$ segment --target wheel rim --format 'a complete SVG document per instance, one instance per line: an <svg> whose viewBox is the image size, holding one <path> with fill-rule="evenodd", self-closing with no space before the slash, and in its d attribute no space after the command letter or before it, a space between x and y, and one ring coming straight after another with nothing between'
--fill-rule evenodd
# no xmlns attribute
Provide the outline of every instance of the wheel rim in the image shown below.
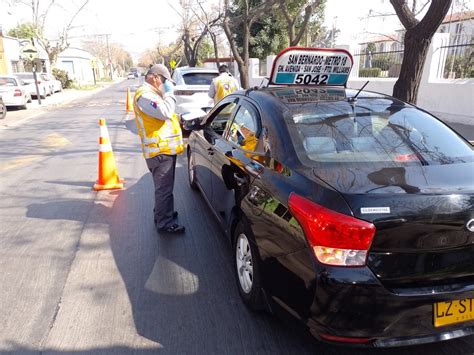
<svg viewBox="0 0 474 355"><path fill-rule="evenodd" d="M195 175L194 166L194 158L192 154L190 152L189 156L188 165L188 173L189 181L192 185L194 182Z"/></svg>
<svg viewBox="0 0 474 355"><path fill-rule="evenodd" d="M247 294L251 291L253 283L253 271L252 256L250 246L247 238L245 234L241 233L238 237L236 243L236 264L239 281L241 287L243 291Z"/></svg>

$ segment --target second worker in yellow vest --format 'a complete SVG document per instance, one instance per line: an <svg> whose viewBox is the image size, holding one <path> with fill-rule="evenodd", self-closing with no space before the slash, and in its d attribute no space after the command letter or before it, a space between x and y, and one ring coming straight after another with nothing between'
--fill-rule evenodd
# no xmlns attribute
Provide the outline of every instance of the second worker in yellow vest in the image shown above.
<svg viewBox="0 0 474 355"><path fill-rule="evenodd" d="M210 97L214 99L214 105L218 102L223 98L229 94L239 89L240 86L238 82L229 72L227 65L219 65L219 71L220 75L214 79L211 83L208 94Z"/></svg>
<svg viewBox="0 0 474 355"><path fill-rule="evenodd" d="M173 94L173 82L167 68L160 64L155 64L146 72L145 83L137 89L134 99L134 107L135 117L144 157L148 168L152 174L155 188L155 204L154 215L156 227L159 233L183 233L186 229L173 221L177 218L177 213L174 209L174 198L173 193L176 161L177 155L184 151L182 134L175 108L176 100Z"/></svg>

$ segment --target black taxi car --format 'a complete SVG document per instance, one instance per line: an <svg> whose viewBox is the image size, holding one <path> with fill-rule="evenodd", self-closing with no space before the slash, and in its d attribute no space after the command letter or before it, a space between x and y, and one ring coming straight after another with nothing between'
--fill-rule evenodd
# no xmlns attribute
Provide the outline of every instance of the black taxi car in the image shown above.
<svg viewBox="0 0 474 355"><path fill-rule="evenodd" d="M269 87L237 92L224 98L204 117L186 121L187 128L192 130L187 147L189 182L192 188L199 188L232 243L237 283L243 301L252 309L269 307L273 312L286 314L299 321L318 339L323 341L372 346L397 346L433 342L474 334L474 155L472 146L453 130L425 111L387 95L345 88L348 72L345 66L352 64L350 54L341 50L329 51L291 48L276 58ZM325 73L297 73L306 65L301 63L332 65Z"/></svg>

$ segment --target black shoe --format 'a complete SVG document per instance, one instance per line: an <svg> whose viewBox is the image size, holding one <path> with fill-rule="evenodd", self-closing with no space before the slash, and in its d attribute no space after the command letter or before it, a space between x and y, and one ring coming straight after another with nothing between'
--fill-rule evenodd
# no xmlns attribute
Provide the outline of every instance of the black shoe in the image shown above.
<svg viewBox="0 0 474 355"><path fill-rule="evenodd" d="M159 234L160 233L173 234L177 234L184 233L185 231L185 227L177 224L176 223L168 227L162 228L157 229Z"/></svg>
<svg viewBox="0 0 474 355"><path fill-rule="evenodd" d="M173 217L172 215L173 220L177 219L178 215L178 213L179 212L175 211L173 213ZM156 222L156 218L154 218L154 222L156 225L157 220ZM155 212L155 211L156 210L152 211Z"/></svg>

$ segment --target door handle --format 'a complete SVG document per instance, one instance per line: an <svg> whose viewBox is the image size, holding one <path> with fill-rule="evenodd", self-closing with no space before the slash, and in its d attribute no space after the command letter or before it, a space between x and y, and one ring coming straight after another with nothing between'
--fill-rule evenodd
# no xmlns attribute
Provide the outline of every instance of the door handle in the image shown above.
<svg viewBox="0 0 474 355"><path fill-rule="evenodd" d="M247 184L247 180L243 177L236 173L234 173L233 176L235 181L238 187L239 186L243 186L243 185Z"/></svg>

